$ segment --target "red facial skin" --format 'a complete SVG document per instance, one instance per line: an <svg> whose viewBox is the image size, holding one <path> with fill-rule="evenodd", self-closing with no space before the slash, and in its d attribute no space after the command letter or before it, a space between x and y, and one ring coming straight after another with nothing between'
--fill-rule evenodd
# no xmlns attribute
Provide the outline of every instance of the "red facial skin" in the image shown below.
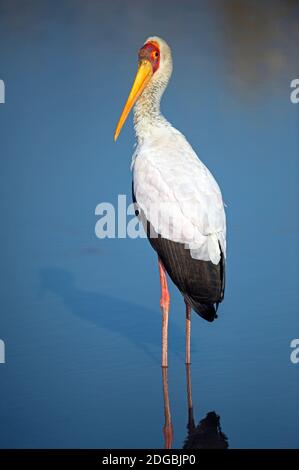
<svg viewBox="0 0 299 470"><path fill-rule="evenodd" d="M139 61L144 60L149 60L151 64L153 69L153 73L154 73L158 70L160 63L160 50L158 44L154 41L150 41L145 44L139 51L138 58L139 56Z"/></svg>

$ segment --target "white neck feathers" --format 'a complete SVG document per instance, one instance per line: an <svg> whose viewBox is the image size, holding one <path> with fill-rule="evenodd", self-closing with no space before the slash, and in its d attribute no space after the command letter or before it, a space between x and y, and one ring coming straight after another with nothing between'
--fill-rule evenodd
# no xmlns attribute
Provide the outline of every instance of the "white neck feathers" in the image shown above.
<svg viewBox="0 0 299 470"><path fill-rule="evenodd" d="M138 143L140 143L152 135L155 129L163 127L170 127L170 123L166 119L160 112L160 102L163 94L167 86L172 73L172 61L171 50L165 41L157 37L150 37L146 41L154 41L159 44L160 52L160 64L158 70L153 75L150 81L135 105L134 112L134 126Z"/></svg>

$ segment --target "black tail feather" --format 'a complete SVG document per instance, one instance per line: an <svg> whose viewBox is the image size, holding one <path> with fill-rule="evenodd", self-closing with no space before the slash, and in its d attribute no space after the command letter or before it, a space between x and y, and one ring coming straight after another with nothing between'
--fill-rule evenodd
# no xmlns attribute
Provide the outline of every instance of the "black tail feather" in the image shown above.
<svg viewBox="0 0 299 470"><path fill-rule="evenodd" d="M213 303L201 303L187 296L185 296L185 298L196 313L204 319L209 322L213 322L218 316L217 317L217 312L218 304L216 304L216 308Z"/></svg>

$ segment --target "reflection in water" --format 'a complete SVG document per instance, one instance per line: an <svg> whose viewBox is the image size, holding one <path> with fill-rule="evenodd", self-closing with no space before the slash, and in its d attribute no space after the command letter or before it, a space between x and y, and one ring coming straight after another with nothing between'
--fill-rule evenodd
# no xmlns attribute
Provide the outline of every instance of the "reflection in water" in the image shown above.
<svg viewBox="0 0 299 470"><path fill-rule="evenodd" d="M224 449L228 448L228 440L225 434L221 430L220 422L220 418L214 411L208 413L205 418L200 421L197 427L195 425L188 428L188 435L185 441L183 448L186 449Z"/></svg>
<svg viewBox="0 0 299 470"><path fill-rule="evenodd" d="M160 346L160 338L156 333L159 329L161 321L160 313L151 310L134 304L121 299L107 296L99 292L90 292L80 288L76 285L74 277L71 273L63 269L50 267L40 271L40 297L47 292L52 292L60 298L71 313L83 320L91 323L99 327L120 335L127 339L136 347L141 350L156 363L160 361L159 356L153 355L153 345L157 351ZM181 332L177 326L173 323L172 328L172 333L175 351L178 354L184 350L184 345ZM115 355L120 354L115 349ZM110 312L108 316L106 312Z"/></svg>
<svg viewBox="0 0 299 470"><path fill-rule="evenodd" d="M214 411L207 413L206 417L201 420L197 426L195 424L193 409L192 395L191 372L190 365L186 365L187 392L188 414L188 421L187 425L188 433L183 446L183 449L224 449L228 448L228 439L221 429L220 418ZM164 443L164 447L169 450L172 447L173 437L173 428L172 424L170 406L168 384L168 368L162 368L163 389L164 405L164 412L165 422L163 427Z"/></svg>
<svg viewBox="0 0 299 470"><path fill-rule="evenodd" d="M170 403L169 399L168 384L168 368L166 367L162 367L163 390L164 406L164 411L165 421L163 429L164 441L165 445L164 445L166 449L170 449L172 447L173 435L173 428L171 418Z"/></svg>

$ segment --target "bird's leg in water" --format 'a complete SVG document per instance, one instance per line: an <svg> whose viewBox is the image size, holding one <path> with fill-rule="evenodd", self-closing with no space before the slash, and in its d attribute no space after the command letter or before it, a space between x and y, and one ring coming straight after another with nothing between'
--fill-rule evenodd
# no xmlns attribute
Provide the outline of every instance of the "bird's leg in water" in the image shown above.
<svg viewBox="0 0 299 470"><path fill-rule="evenodd" d="M159 269L161 289L161 297L160 304L162 311L162 367L168 367L168 315L169 311L170 299L167 283L166 272L161 260L158 258Z"/></svg>
<svg viewBox="0 0 299 470"><path fill-rule="evenodd" d="M172 447L173 435L173 428L171 418L170 405L168 389L168 369L164 367L163 366L162 371L163 388L164 408L164 413L165 421L163 429L164 441L164 445L166 449L171 449Z"/></svg>
<svg viewBox="0 0 299 470"><path fill-rule="evenodd" d="M186 370L187 388L187 392L188 412L188 423L187 427L189 431L189 432L193 432L195 428L195 424L194 420L193 411L192 392L191 375L190 364L186 364Z"/></svg>
<svg viewBox="0 0 299 470"><path fill-rule="evenodd" d="M186 364L188 364L189 365L191 361L190 352L190 346L191 326L191 308L187 300L185 300L186 310Z"/></svg>

